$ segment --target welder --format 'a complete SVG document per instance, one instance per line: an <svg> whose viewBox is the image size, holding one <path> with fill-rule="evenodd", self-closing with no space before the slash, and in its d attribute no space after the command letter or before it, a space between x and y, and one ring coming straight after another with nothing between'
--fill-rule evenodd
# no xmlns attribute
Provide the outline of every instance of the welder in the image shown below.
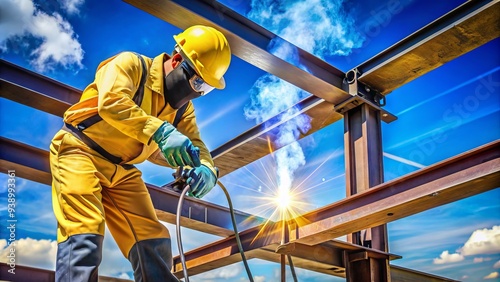
<svg viewBox="0 0 500 282"><path fill-rule="evenodd" d="M53 209L58 223L57 230L58 246L56 268L56 281L98 281L98 267L101 261L103 238L106 224L124 256L132 263L135 281L178 281L171 272L172 264L171 244L169 231L158 219L139 169L134 166L147 160L160 165L175 168L180 166L188 167L187 182L191 185L190 196L201 198L213 188L217 180L217 173L208 149L202 140L197 126L192 99L205 95L215 88L223 89L225 85L224 75L229 67L231 56L230 48L226 38L221 32L211 27L198 25L190 27L174 36L175 44L172 55L163 53L152 59L132 52L123 52L104 61L98 66L94 80L84 89L80 101L73 105L65 112L63 128L55 134L50 147L50 161L52 176Z"/></svg>

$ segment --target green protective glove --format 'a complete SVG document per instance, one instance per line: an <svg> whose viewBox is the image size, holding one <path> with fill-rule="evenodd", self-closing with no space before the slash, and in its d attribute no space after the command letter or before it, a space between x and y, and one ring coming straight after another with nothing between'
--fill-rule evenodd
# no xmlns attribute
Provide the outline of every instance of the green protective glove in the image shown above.
<svg viewBox="0 0 500 282"><path fill-rule="evenodd" d="M153 135L153 140L157 143L167 162L173 167L184 166L199 167L201 164L199 157L199 148L193 145L190 139L181 133L171 124L165 121Z"/></svg>
<svg viewBox="0 0 500 282"><path fill-rule="evenodd" d="M191 188L188 194L189 195L200 199L208 193L215 185L217 180L217 176L205 165L201 165L201 166L193 168L187 172L188 177L187 182L191 187Z"/></svg>

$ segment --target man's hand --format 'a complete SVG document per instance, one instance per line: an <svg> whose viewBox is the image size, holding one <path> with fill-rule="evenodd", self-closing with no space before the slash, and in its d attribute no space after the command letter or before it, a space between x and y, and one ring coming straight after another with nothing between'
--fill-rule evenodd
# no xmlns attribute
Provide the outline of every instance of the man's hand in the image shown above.
<svg viewBox="0 0 500 282"><path fill-rule="evenodd" d="M204 196L215 186L217 179L216 175L205 165L201 165L201 166L193 168L187 173L188 178L187 183L192 187L188 195L193 196L200 199Z"/></svg>
<svg viewBox="0 0 500 282"><path fill-rule="evenodd" d="M201 164L199 157L199 148L195 147L190 140L190 139L181 133L171 124L165 121L153 135L153 140L157 143L167 162L167 163L173 167L184 166L199 167Z"/></svg>

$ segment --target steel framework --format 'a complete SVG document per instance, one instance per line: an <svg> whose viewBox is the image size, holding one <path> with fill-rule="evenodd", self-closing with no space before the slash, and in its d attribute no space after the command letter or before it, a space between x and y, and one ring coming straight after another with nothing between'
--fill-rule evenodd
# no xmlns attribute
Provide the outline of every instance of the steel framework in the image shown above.
<svg viewBox="0 0 500 282"><path fill-rule="evenodd" d="M345 278L349 281L444 281L451 280L391 265L389 261L400 256L388 253L386 232L383 224L435 207L496 188L500 182L500 142L494 142L385 183L383 178L380 122L392 122L396 118L382 108L382 100L391 91L428 72L500 36L499 1L469 1L414 33L347 73L342 72L298 47L300 62L311 72L307 72L265 51L268 45L277 36L215 1L201 0L124 0L129 3L180 28L200 23L217 27L226 35L236 56L313 94L299 103L299 107L312 118L312 128L306 135L311 134L332 123L344 118L345 132L347 198L303 215L301 223L288 222L289 242L280 246L280 222L262 226L264 220L243 212L236 213L246 256L280 263L280 254L292 254L295 266ZM183 225L189 228L224 237L218 241L186 253L190 274L195 274L234 263L240 260L229 224L228 208L189 198L186 204L188 213L184 215ZM0 61L0 96L58 116L79 99L81 91L4 61ZM223 176L268 154L268 132L272 129L262 123L214 150L212 154ZM2 170L15 169L20 177L47 184L51 181L47 152L6 138L0 138L0 166ZM162 221L175 223L175 205L179 195L148 184L157 213ZM182 271L178 256L175 260L175 274L181 278ZM333 239L348 234L348 243ZM265 237L255 237L262 228L266 228ZM361 230L371 235L367 238L359 236ZM272 128L279 128L280 124L276 122Z"/></svg>

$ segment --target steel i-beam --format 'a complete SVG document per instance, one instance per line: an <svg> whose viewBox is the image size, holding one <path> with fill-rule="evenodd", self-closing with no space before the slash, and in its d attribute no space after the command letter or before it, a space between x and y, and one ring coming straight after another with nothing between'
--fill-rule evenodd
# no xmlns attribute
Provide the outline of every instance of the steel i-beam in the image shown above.
<svg viewBox="0 0 500 282"><path fill-rule="evenodd" d="M383 175L381 126L380 111L372 107L365 103L346 112L344 118L344 134L345 154L346 176L346 193L347 197L363 192L383 182ZM380 259L346 253L345 257L347 277L347 281L390 281L390 276L389 264L387 259ZM387 236L386 225L381 225L348 235L348 241L352 243L374 248L387 253Z"/></svg>

